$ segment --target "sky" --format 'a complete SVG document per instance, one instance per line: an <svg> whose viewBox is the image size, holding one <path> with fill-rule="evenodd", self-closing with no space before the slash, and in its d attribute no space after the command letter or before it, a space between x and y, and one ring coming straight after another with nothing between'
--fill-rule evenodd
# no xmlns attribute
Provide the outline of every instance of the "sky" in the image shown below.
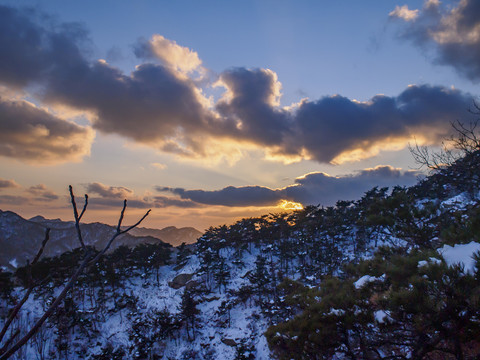
<svg viewBox="0 0 480 360"><path fill-rule="evenodd" d="M143 225L151 228L193 226L201 230L249 217L301 208L307 205L333 206L338 200L355 200L374 186L412 185L422 176L409 151L408 144L436 147L452 132L451 121L472 121L476 117L469 112L477 99L480 76L480 2L473 0L449 1L428 0L326 1L146 1L68 1L0 0L0 209L14 211L27 218L37 215L73 220L67 185L72 185L79 202L86 192L90 199L84 221L115 224L125 198L129 201L125 223L134 223L149 208L153 209Z"/></svg>

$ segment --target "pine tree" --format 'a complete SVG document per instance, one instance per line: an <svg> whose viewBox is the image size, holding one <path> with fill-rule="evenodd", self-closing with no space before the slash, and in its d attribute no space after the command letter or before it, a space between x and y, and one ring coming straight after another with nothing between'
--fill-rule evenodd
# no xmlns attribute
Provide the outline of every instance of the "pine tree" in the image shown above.
<svg viewBox="0 0 480 360"><path fill-rule="evenodd" d="M183 292L181 302L180 309L183 321L185 322L187 334L188 339L190 340L190 334L189 329L192 329L193 338L195 338L195 322L196 318L200 311L196 308L197 302L194 298L190 290L185 289L184 294Z"/></svg>

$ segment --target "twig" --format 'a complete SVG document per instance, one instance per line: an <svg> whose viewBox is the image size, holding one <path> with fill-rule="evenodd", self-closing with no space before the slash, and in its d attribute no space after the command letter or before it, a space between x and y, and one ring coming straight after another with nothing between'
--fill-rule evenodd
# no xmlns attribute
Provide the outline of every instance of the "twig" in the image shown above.
<svg viewBox="0 0 480 360"><path fill-rule="evenodd" d="M69 185L69 189L74 215L75 221L75 225L77 232L77 236L80 243L83 249L86 250L86 247L83 240L79 224L81 216L84 216L83 215L86 209L88 202L88 196L85 196L85 203L84 208L80 216L79 216L75 199L73 192L73 189L71 185Z"/></svg>
<svg viewBox="0 0 480 360"><path fill-rule="evenodd" d="M121 230L121 224L123 220L124 215L127 204L127 200L124 200L124 204L119 219L117 227L116 232L112 237L107 243L103 250L98 253L94 259L92 259L91 263L93 263L97 262L99 258L105 254L105 253L110 247L113 242L118 236L128 232L129 231L136 227L148 216L151 211L151 209L148 210L139 221L133 225L127 228L128 229Z"/></svg>

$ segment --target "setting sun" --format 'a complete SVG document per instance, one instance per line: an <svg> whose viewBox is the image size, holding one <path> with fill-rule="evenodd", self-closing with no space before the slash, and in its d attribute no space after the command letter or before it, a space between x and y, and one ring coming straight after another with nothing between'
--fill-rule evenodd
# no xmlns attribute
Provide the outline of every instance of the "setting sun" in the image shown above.
<svg viewBox="0 0 480 360"><path fill-rule="evenodd" d="M301 210L304 208L302 204L300 203L286 200L282 200L278 206L286 210Z"/></svg>

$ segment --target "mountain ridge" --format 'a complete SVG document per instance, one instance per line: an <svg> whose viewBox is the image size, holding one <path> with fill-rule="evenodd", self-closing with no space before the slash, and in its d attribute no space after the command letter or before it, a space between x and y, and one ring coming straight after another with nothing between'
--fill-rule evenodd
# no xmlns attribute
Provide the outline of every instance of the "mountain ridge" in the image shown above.
<svg viewBox="0 0 480 360"><path fill-rule="evenodd" d="M47 219L39 215L26 219L12 211L6 210L0 210L0 246L3 250L0 254L0 265L10 270L15 270L15 266L24 266L27 260L31 260L36 254L45 235L46 228L51 228L50 240L45 250L45 256L55 256L78 247L78 242L76 235L75 225L73 221L63 221L59 219ZM133 232L122 235L113 245L112 250L122 245L133 247L143 243L151 244L158 243L164 243L177 246L184 242L189 244L202 234L194 228L177 228L171 226L163 229L140 228ZM80 224L86 245L91 245L98 248L103 246L115 231L116 227L98 222Z"/></svg>

